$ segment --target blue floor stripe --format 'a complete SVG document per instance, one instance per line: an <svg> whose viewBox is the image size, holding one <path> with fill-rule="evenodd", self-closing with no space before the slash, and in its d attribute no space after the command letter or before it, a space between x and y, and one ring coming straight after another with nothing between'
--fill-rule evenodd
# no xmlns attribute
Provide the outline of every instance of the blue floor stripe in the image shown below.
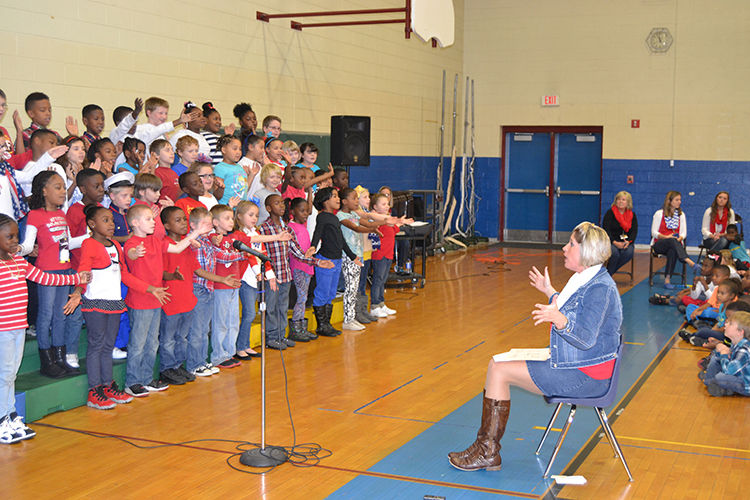
<svg viewBox="0 0 750 500"><path fill-rule="evenodd" d="M437 422L370 468L371 471L456 484L459 488L440 487L399 480L358 476L332 494L328 498L420 498L427 493L451 498L498 498L498 495L462 489L459 485L498 489L525 494L543 494L549 483L541 478L556 438L555 434L548 440L538 458L534 453L543 431L532 427L537 426L545 427L555 407L546 404L541 397L513 388L511 414L503 441L503 470L499 472L482 471L470 473L459 471L450 466L446 456L449 451L462 449L474 440L481 410L482 394L478 395ZM650 290L646 279L623 295L623 333L626 341L642 345L626 344L623 349L624 360L621 366L618 395L624 396L670 339L684 319L675 308L651 306L647 300ZM553 466L552 474L559 474L600 426L593 411L583 408L576 415L575 421ZM358 409L355 413L392 393L399 387ZM563 409L555 427L560 427L567 414ZM399 420L399 416L381 416ZM421 376L404 384L411 384ZM428 422L417 419L404 420Z"/></svg>

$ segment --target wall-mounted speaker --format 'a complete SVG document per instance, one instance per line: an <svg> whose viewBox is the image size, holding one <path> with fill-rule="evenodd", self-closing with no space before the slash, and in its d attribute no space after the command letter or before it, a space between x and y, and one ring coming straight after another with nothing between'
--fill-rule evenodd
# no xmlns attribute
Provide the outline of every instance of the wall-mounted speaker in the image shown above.
<svg viewBox="0 0 750 500"><path fill-rule="evenodd" d="M370 166L370 117L360 116L342 116L331 116L331 163L335 166Z"/></svg>

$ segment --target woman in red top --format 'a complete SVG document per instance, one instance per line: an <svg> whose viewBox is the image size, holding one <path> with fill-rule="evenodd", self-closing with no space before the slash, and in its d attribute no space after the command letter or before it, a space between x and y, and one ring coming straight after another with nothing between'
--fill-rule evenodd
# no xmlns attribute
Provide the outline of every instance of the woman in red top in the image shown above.
<svg viewBox="0 0 750 500"><path fill-rule="evenodd" d="M703 246L712 251L718 251L727 248L729 244L726 235L728 225L736 223L734 210L733 211L728 192L724 191L720 191L716 196L710 207L705 210L702 220L701 230L703 238Z"/></svg>
<svg viewBox="0 0 750 500"><path fill-rule="evenodd" d="M28 216L25 237L21 249L21 255L28 255L38 246L35 266L48 273L69 275L74 273L70 260L70 249L79 248L87 235L71 238L65 214L61 209L67 198L65 182L55 171L42 171L32 181L32 193L28 201L31 211ZM78 345L83 319L80 309L76 307L72 313L67 315L63 313L63 307L72 291L72 287L46 286L38 286L38 299L39 303L36 324L38 344L40 351L50 351L55 364L41 363L40 374L54 378L80 373L78 366ZM72 299L77 307L80 297L73 294Z"/></svg>

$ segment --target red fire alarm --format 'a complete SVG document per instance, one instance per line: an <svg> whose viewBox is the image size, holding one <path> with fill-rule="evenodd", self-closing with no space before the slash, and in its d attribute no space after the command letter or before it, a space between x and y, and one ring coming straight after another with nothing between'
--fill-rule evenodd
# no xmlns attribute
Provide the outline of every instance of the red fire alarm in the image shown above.
<svg viewBox="0 0 750 500"><path fill-rule="evenodd" d="M638 119L635 119L631 120L631 128L640 128L640 120Z"/></svg>

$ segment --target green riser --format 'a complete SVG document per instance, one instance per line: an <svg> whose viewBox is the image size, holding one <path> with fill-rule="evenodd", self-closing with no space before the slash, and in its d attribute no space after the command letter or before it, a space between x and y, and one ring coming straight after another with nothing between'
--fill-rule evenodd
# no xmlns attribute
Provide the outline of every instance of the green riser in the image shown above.
<svg viewBox="0 0 750 500"><path fill-rule="evenodd" d="M86 404L88 385L85 369L86 333L83 328L79 342L79 355L82 375L60 379L52 379L39 374L39 360L37 344L37 340L32 338L26 340L23 359L16 381L16 393L25 393L26 401L26 421L31 422L42 418L52 413L72 409ZM115 380L122 389L126 371L126 360L114 361L113 374ZM333 324L343 320L343 304L340 298L334 301L332 319ZM260 324L256 322L252 325L251 336L251 345L256 346L260 345ZM316 325L312 311L308 309L306 313L311 329ZM153 375L158 378L158 355Z"/></svg>

